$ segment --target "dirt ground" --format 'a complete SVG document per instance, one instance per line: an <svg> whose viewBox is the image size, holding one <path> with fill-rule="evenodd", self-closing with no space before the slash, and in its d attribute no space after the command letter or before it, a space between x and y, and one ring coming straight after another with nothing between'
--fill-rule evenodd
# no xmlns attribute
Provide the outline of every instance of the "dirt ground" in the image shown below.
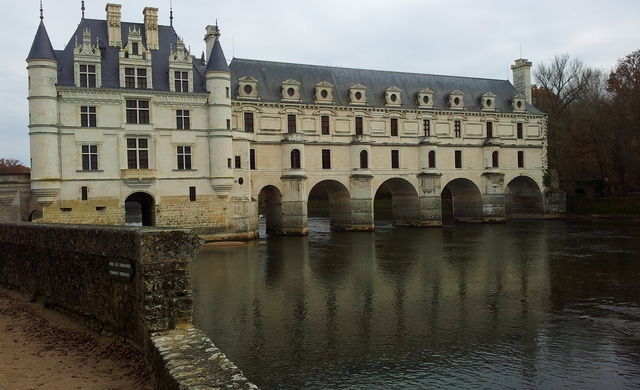
<svg viewBox="0 0 640 390"><path fill-rule="evenodd" d="M30 302L27 297L19 293L0 286L0 388L9 390L52 389L136 389L149 390L153 388L149 379L143 354L133 347L116 341L92 331L68 317L54 310L45 308L42 304Z"/></svg>

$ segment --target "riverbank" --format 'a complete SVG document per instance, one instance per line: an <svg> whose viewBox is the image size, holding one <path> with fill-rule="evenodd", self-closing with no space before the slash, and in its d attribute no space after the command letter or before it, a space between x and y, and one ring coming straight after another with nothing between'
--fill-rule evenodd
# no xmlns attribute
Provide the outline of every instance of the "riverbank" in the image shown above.
<svg viewBox="0 0 640 390"><path fill-rule="evenodd" d="M143 354L134 347L97 334L63 314L33 302L19 292L0 286L0 369L3 388L12 389L136 389L149 390L153 388L147 373L147 367Z"/></svg>

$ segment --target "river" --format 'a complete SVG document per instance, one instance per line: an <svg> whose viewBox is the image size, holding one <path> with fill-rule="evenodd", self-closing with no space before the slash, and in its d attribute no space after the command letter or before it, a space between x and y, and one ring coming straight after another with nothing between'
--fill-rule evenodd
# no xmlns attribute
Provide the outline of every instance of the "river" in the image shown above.
<svg viewBox="0 0 640 390"><path fill-rule="evenodd" d="M375 233L330 232L328 218L310 218L308 237L268 237L244 244L204 246L190 268L194 298L194 321L260 389L640 389L640 225L631 222L511 221L505 224L458 224L441 228L398 228L377 220Z"/></svg>

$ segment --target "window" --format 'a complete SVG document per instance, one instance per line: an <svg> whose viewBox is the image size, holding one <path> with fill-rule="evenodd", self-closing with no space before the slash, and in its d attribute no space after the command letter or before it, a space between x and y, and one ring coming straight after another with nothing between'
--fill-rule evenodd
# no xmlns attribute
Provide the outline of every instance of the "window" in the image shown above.
<svg viewBox="0 0 640 390"><path fill-rule="evenodd" d="M494 151L492 154L492 167L496 168L499 167L499 156L498 151Z"/></svg>
<svg viewBox="0 0 640 390"><path fill-rule="evenodd" d="M520 168L524 168L524 151L518 151L518 167Z"/></svg>
<svg viewBox="0 0 640 390"><path fill-rule="evenodd" d="M399 150L391 150L391 167L395 169L399 168Z"/></svg>
<svg viewBox="0 0 640 390"><path fill-rule="evenodd" d="M132 55L138 55L139 52L138 47L138 43L134 42L132 42Z"/></svg>
<svg viewBox="0 0 640 390"><path fill-rule="evenodd" d="M256 160L255 149L250 149L249 160L250 164L250 168L251 170L255 170L256 168Z"/></svg>
<svg viewBox="0 0 640 390"><path fill-rule="evenodd" d="M237 155L234 158L234 168L237 169L241 169L241 156Z"/></svg>
<svg viewBox="0 0 640 390"><path fill-rule="evenodd" d="M194 186L190 186L189 189L189 200L193 202L194 201L196 201L196 187Z"/></svg>
<svg viewBox="0 0 640 390"><path fill-rule="evenodd" d="M80 65L80 87L87 87L96 88L96 65Z"/></svg>
<svg viewBox="0 0 640 390"><path fill-rule="evenodd" d="M231 129L231 121L230 119L226 119L226 129L229 130Z"/></svg>
<svg viewBox="0 0 640 390"><path fill-rule="evenodd" d="M430 136L430 120L428 119L424 119L423 122L424 136Z"/></svg>
<svg viewBox="0 0 640 390"><path fill-rule="evenodd" d="M149 101L141 100L126 100L126 117L127 123L132 124L148 124L150 119L149 114Z"/></svg>
<svg viewBox="0 0 640 390"><path fill-rule="evenodd" d="M291 152L291 169L301 169L301 159L300 150L298 149L293 149Z"/></svg>
<svg viewBox="0 0 640 390"><path fill-rule="evenodd" d="M81 200L88 200L88 187L86 186L82 186L81 189Z"/></svg>
<svg viewBox="0 0 640 390"><path fill-rule="evenodd" d="M391 136L398 136L398 119L396 118L391 118L391 123L390 121L391 129ZM391 96L395 96L395 93L394 95Z"/></svg>
<svg viewBox="0 0 640 390"><path fill-rule="evenodd" d="M486 134L487 138L492 138L493 136L493 122L487 122L486 125Z"/></svg>
<svg viewBox="0 0 640 390"><path fill-rule="evenodd" d="M188 110L176 110L177 129L190 129L190 111Z"/></svg>
<svg viewBox="0 0 640 390"><path fill-rule="evenodd" d="M360 153L360 168L363 169L368 169L368 154L367 150L362 150Z"/></svg>
<svg viewBox="0 0 640 390"><path fill-rule="evenodd" d="M254 116L252 112L245 112L244 115L244 124L245 132L253 133L254 131Z"/></svg>
<svg viewBox="0 0 640 390"><path fill-rule="evenodd" d="M456 150L455 153L455 168L462 168L462 155L460 150Z"/></svg>
<svg viewBox="0 0 640 390"><path fill-rule="evenodd" d="M321 134L324 135L328 135L330 134L329 123L329 116L321 116ZM326 90L323 90L323 92L326 92Z"/></svg>
<svg viewBox="0 0 640 390"><path fill-rule="evenodd" d="M355 134L358 135L362 135L363 133L363 117L355 117Z"/></svg>
<svg viewBox="0 0 640 390"><path fill-rule="evenodd" d="M192 159L191 146L177 146L177 170L190 170L193 168L191 163Z"/></svg>
<svg viewBox="0 0 640 390"><path fill-rule="evenodd" d="M322 169L331 169L331 153L330 149L322 149Z"/></svg>
<svg viewBox="0 0 640 390"><path fill-rule="evenodd" d="M431 168L435 168L436 166L436 152L433 150L431 150L428 155L428 167Z"/></svg>
<svg viewBox="0 0 640 390"><path fill-rule="evenodd" d="M523 123L519 122L517 124L517 137L518 139L522 139L523 137Z"/></svg>
<svg viewBox="0 0 640 390"><path fill-rule="evenodd" d="M457 121L454 121L454 135L456 138L460 138L461 136L461 124L459 120L455 120Z"/></svg>
<svg viewBox="0 0 640 390"><path fill-rule="evenodd" d="M178 92L189 92L189 81L188 72L180 71L175 71L174 74L174 81L175 91Z"/></svg>
<svg viewBox="0 0 640 390"><path fill-rule="evenodd" d="M131 68L125 68L125 88L130 88L147 89L147 69Z"/></svg>
<svg viewBox="0 0 640 390"><path fill-rule="evenodd" d="M296 115L294 114L289 114L288 117L288 133L296 133Z"/></svg>
<svg viewBox="0 0 640 390"><path fill-rule="evenodd" d="M81 106L81 127L97 127L97 121L96 106Z"/></svg>
<svg viewBox="0 0 640 390"><path fill-rule="evenodd" d="M127 161L128 169L149 169L149 162L148 139L144 138L127 138Z"/></svg>
<svg viewBox="0 0 640 390"><path fill-rule="evenodd" d="M93 170L98 170L98 154L97 145L82 145L81 148L82 166L82 170L88 171Z"/></svg>

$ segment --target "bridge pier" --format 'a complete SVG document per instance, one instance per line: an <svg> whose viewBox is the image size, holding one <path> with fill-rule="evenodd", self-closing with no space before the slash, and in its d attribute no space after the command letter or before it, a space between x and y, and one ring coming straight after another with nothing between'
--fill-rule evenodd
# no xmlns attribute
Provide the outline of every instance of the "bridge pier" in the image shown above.
<svg viewBox="0 0 640 390"><path fill-rule="evenodd" d="M420 218L418 222L415 226L424 227L442 227L442 201L440 195L433 195L431 196L424 196L419 198L419 206Z"/></svg>
<svg viewBox="0 0 640 390"><path fill-rule="evenodd" d="M497 172L488 171L482 175L484 187L484 193L482 196L482 218L484 223L502 223L506 222L505 192L504 187L504 174Z"/></svg>

